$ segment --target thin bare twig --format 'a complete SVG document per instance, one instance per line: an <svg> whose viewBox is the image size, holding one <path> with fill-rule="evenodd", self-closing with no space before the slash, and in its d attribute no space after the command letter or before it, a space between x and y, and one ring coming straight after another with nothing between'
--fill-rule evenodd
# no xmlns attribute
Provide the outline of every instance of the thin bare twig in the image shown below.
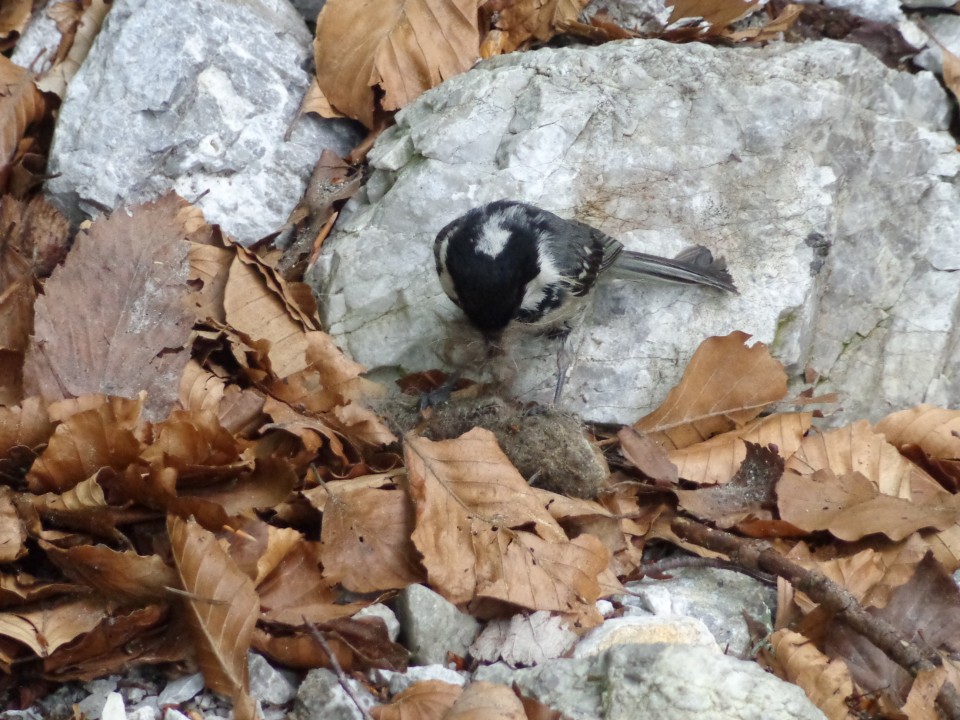
<svg viewBox="0 0 960 720"><path fill-rule="evenodd" d="M836 618L867 639L914 678L922 671L931 671L942 664L942 659L935 649L910 641L894 626L882 618L870 615L850 592L818 572L806 569L784 557L767 542L742 538L678 516L672 521L671 528L679 537L728 556L732 562L782 577L813 600L834 614ZM941 688L936 701L940 710L951 720L960 720L960 695L950 682L946 681Z"/></svg>
<svg viewBox="0 0 960 720"><path fill-rule="evenodd" d="M307 621L304 616L303 620L306 626L328 656L330 660L331 667L334 672L341 687L354 703L364 719L365 720L374 720L368 710L364 707L359 698L350 684L348 678L323 634L315 624Z"/></svg>

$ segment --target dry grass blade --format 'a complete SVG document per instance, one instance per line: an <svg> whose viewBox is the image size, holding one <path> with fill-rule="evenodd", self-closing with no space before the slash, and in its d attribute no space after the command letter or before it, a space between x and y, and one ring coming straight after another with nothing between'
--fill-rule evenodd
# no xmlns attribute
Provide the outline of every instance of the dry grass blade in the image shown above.
<svg viewBox="0 0 960 720"><path fill-rule="evenodd" d="M185 600L188 620L193 631L199 663L208 687L233 698L235 718L254 719L253 702L249 695L247 656L259 611L259 599L250 578L238 568L214 536L193 521L169 515L167 525L173 557L182 588L190 597Z"/></svg>

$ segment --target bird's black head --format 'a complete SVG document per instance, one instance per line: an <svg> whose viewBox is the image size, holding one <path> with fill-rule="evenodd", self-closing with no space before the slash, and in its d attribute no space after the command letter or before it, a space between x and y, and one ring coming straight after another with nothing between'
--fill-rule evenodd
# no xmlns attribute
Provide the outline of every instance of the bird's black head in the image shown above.
<svg viewBox="0 0 960 720"><path fill-rule="evenodd" d="M519 313L527 285L539 272L537 237L542 228L531 223L525 206L507 201L499 201L472 210L446 226L437 236L435 247L438 274L446 293L464 312L472 323L489 338L496 338Z"/></svg>

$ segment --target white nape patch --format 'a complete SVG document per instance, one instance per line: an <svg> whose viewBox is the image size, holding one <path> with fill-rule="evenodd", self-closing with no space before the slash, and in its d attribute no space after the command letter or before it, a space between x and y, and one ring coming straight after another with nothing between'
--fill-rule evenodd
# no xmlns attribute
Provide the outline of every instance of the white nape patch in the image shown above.
<svg viewBox="0 0 960 720"><path fill-rule="evenodd" d="M492 214L484 224L475 245L476 251L495 259L504 249L512 234L508 228L510 220L515 219L517 208L510 207Z"/></svg>

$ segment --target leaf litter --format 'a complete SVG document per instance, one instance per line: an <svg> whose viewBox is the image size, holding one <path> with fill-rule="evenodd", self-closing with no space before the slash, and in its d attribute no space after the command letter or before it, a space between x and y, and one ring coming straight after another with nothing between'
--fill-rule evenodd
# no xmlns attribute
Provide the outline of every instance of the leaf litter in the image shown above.
<svg viewBox="0 0 960 720"><path fill-rule="evenodd" d="M646 543L663 538L699 555L738 558L754 537L771 539L779 556L825 577L912 641L922 635L939 654L937 667L906 672L802 582L782 583L775 633L759 661L800 685L830 717L848 717L852 703L884 688L875 702L886 710L926 718L956 684L957 593L948 576L960 566L956 493L960 480L957 411L920 405L881 420L821 431L809 398L787 398L786 372L764 347L738 332L704 341L679 384L656 411L606 439L574 429L616 469L581 488L564 484L562 494L530 485L538 460L503 454L504 437L527 416L521 410L494 428L425 433L426 425L397 427L370 410L370 400L386 394L322 332L308 288L292 280L332 227L338 203L357 188L348 167L328 157L318 168L316 198L289 222L298 235L285 261L239 247L174 194L97 220L74 238L63 219L41 201L0 197L0 557L0 669L17 674L30 666L51 680L90 679L139 663L197 664L210 687L233 698L237 718L253 717L245 657L250 647L289 667L406 668L407 654L377 617L354 617L359 610L414 582L424 583L475 616L530 631L534 619L575 637L601 621L594 601L622 591L621 581L642 576ZM591 43L638 35L599 16L585 24L580 1L489 3L478 5L396 0L372 15L349 2L329 2L318 22L315 53L323 72L303 109L357 118L375 132L418 95L483 58L573 34ZM8 89L0 99L5 135L0 181L18 194L36 184L32 160L43 155L42 128L91 43L110 5L96 0L74 8L62 2L51 11L64 38L52 71L39 79L9 63L0 67ZM675 4L664 40L761 43L792 28L800 7L781 3L757 23L732 25L761 7L748 0L701 0ZM379 717L525 716L547 710L503 687L474 683L465 690L430 681L417 684L374 712ZM727 530L727 553L680 530L687 517ZM499 643L524 665L523 632ZM16 40L19 19L2 36Z"/></svg>

